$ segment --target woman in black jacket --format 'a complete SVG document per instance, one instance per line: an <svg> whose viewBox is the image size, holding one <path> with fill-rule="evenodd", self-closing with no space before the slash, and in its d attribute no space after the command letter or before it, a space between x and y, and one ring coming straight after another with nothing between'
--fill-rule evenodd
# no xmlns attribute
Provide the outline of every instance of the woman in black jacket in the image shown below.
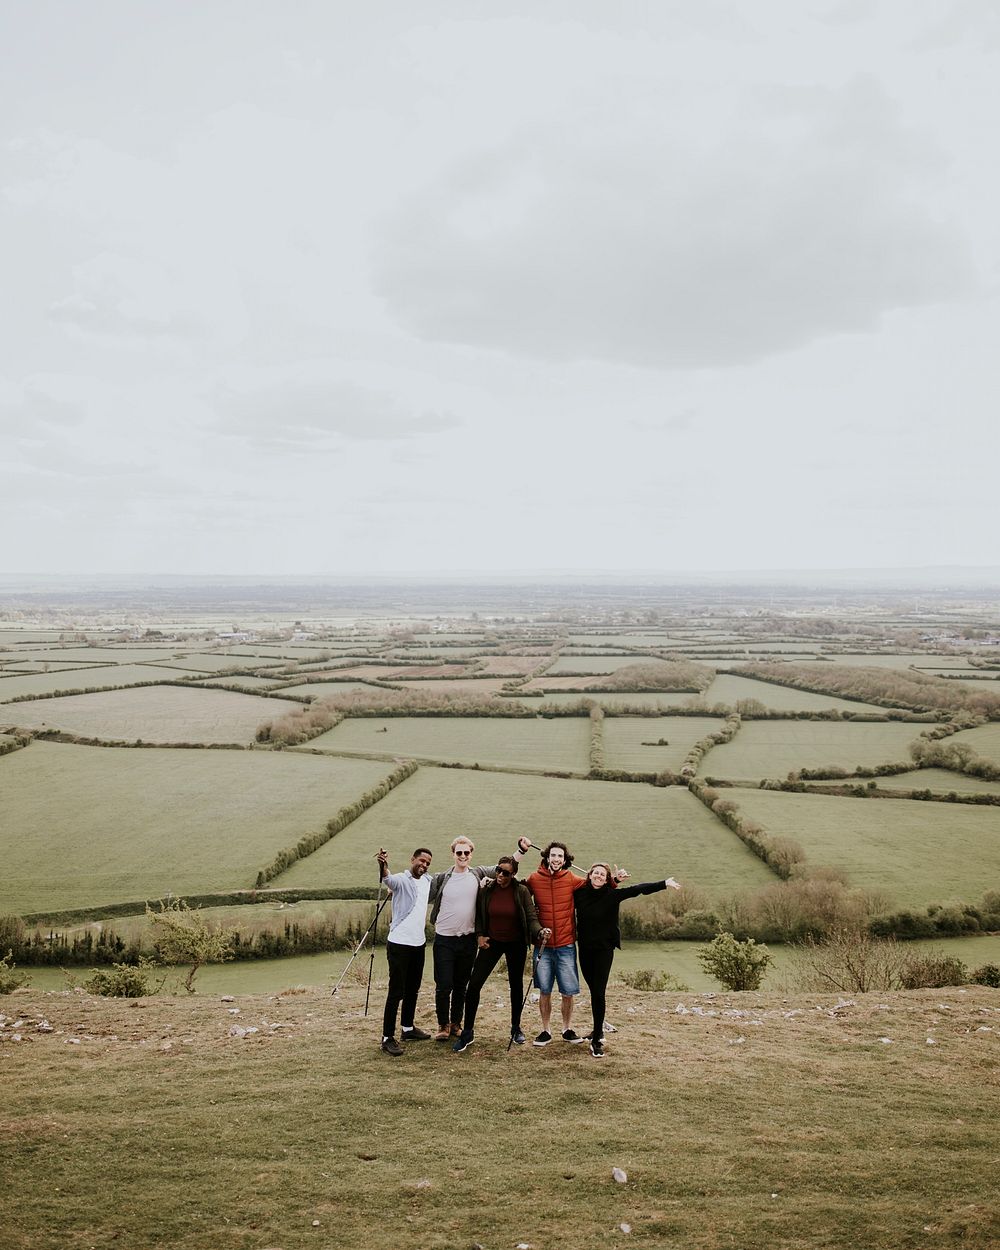
<svg viewBox="0 0 1000 1250"><path fill-rule="evenodd" d="M501 856L498 860L495 877L483 880L477 899L476 926L478 950L466 994L464 1024L453 1050L460 1054L475 1041L475 1022L483 986L501 958L506 959L511 1005L511 1040L524 1045L520 1016L523 999L523 974L529 944L551 937L551 930L541 927L531 894L526 885L513 879L518 866L511 856Z"/></svg>
<svg viewBox="0 0 1000 1250"><path fill-rule="evenodd" d="M574 897L580 969L590 992L593 1017L593 1030L591 1034L591 1054L598 1058L604 1055L604 1019L606 1007L606 990L616 948L620 948L619 908L625 900L641 895L652 894L667 888L680 889L680 885L673 878L621 888L612 885L612 869L605 863L595 863L588 873L587 884L577 891ZM625 879L628 874L620 871L613 875L616 882Z"/></svg>

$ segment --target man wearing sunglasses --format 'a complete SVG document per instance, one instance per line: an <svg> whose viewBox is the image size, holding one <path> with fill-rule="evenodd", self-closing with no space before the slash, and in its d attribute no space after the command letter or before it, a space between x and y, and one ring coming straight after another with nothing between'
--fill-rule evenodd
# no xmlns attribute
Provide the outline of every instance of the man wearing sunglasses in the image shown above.
<svg viewBox="0 0 1000 1250"><path fill-rule="evenodd" d="M501 856L496 867L495 881L487 878L479 892L476 911L476 932L478 949L467 992L463 1028L453 1048L457 1054L466 1050L474 1040L475 1021L483 986L502 957L506 959L511 1008L511 1041L522 1045L526 1040L521 1029L521 1011L524 1000L523 976L529 942L548 940L552 932L541 927L531 895L524 883L513 880L516 866L512 856Z"/></svg>
<svg viewBox="0 0 1000 1250"><path fill-rule="evenodd" d="M472 866L470 862L476 846L469 837L459 836L450 844L454 863L451 868L432 877L429 898L431 905L430 921L435 931L433 953L438 1029L434 1039L442 1042L460 1034L467 989L477 949L476 932L476 906L481 881L495 876L497 866Z"/></svg>

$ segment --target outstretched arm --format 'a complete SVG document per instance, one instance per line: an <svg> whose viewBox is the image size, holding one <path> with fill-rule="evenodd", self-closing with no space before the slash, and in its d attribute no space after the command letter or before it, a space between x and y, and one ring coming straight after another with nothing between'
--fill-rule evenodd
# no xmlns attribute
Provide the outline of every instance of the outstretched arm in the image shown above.
<svg viewBox="0 0 1000 1250"><path fill-rule="evenodd" d="M393 889L388 869L388 854L385 848L380 848L375 857L378 861L380 874L380 881L391 894Z"/></svg>

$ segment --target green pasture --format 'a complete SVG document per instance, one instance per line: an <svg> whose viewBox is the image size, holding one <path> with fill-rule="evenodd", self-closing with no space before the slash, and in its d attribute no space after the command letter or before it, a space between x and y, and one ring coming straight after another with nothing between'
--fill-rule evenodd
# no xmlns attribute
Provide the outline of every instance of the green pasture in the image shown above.
<svg viewBox="0 0 1000 1250"><path fill-rule="evenodd" d="M417 691L434 694L445 693L479 695L491 697L497 694L506 686L509 679L502 677L482 677L470 676L458 678L404 680L398 672L391 681L405 691Z"/></svg>
<svg viewBox="0 0 1000 1250"><path fill-rule="evenodd" d="M195 670L170 668L152 664L110 664L102 667L93 666L62 673L35 674L20 676L0 676L0 704L25 695L36 697L60 690L81 689L113 689L149 682L173 680L183 676L196 676Z"/></svg>
<svg viewBox="0 0 1000 1250"><path fill-rule="evenodd" d="M910 907L952 901L978 902L986 890L1000 888L1000 822L995 808L908 800L847 798L811 793L787 793L754 789L726 788L724 797L736 803L744 814L759 822L770 835L793 838L803 846L809 864L830 866L845 871L851 885L886 895L892 907Z"/></svg>
<svg viewBox="0 0 1000 1250"><path fill-rule="evenodd" d="M887 762L901 762L909 759L908 745L918 737L920 725L895 722L859 723L820 721L752 721L745 721L733 739L710 750L702 761L700 772L704 775L736 779L784 778L792 770L833 766L852 770L859 765L868 767Z"/></svg>
<svg viewBox="0 0 1000 1250"><path fill-rule="evenodd" d="M546 671L546 675L557 676L563 674L604 674L614 672L622 668L642 664L653 663L652 657L641 655L602 655L598 654L582 655L568 655L562 654Z"/></svg>
<svg viewBox="0 0 1000 1250"><path fill-rule="evenodd" d="M164 667L182 667L199 672L214 673L239 668L276 667L286 662L282 658L276 657L269 659L259 657L249 664L244 657L215 653L211 654L192 652L175 659L162 661Z"/></svg>
<svg viewBox="0 0 1000 1250"><path fill-rule="evenodd" d="M404 869L415 846L428 845L436 857L435 869L450 867L449 842L460 834L471 836L476 844L475 863L493 863L498 854L514 851L518 836L528 836L541 847L554 838L565 841L582 866L604 858L627 867L636 882L670 876L712 894L767 884L776 878L732 833L684 788L564 780L424 767L317 852L294 865L272 883L276 888L368 885L373 879L374 852L382 845L389 851L393 871ZM528 874L538 863L536 852L529 852L521 873Z"/></svg>
<svg viewBox="0 0 1000 1250"><path fill-rule="evenodd" d="M0 913L54 910L157 897L169 893L200 893L253 886L257 871L280 850L324 825L338 810L388 775L392 765L364 760L344 760L286 752L107 748L37 742L0 758L3 816L0 843L4 871L0 878Z"/></svg>
<svg viewBox="0 0 1000 1250"><path fill-rule="evenodd" d="M114 664L149 663L172 660L184 655L187 649L181 645L170 647L160 645L153 647L129 646L92 646L74 645L63 647L49 647L23 652L23 658L63 663L91 663Z"/></svg>
<svg viewBox="0 0 1000 1250"><path fill-rule="evenodd" d="M953 737L945 740L945 742L965 743L973 748L977 754L1000 766L1000 722L992 722L970 730L961 731Z"/></svg>
<svg viewBox="0 0 1000 1250"><path fill-rule="evenodd" d="M903 670L914 668L923 670L939 668L943 665L950 667L963 667L963 658L931 653L880 653L831 653L824 656L826 660L838 665L853 667L868 667L891 668Z"/></svg>
<svg viewBox="0 0 1000 1250"><path fill-rule="evenodd" d="M104 691L21 703L7 710L20 727L35 729L55 728L82 736L116 741L230 743L251 743L261 722L302 706L296 702L222 690L168 685Z"/></svg>
<svg viewBox="0 0 1000 1250"><path fill-rule="evenodd" d="M603 727L605 768L637 772L657 772L667 769L678 772L692 746L700 739L720 728L723 722L718 718L686 716L680 717L631 718L627 717L604 718ZM668 745L654 745L664 739Z"/></svg>
<svg viewBox="0 0 1000 1250"><path fill-rule="evenodd" d="M361 717L348 719L308 743L312 749L379 753L472 765L586 772L589 766L590 720L586 717L567 717L548 720L456 717ZM454 683L443 682L434 684L447 688Z"/></svg>
<svg viewBox="0 0 1000 1250"><path fill-rule="evenodd" d="M371 691L376 688L365 682L356 680L334 681L323 681L301 682L297 684L281 686L279 693L283 695L309 696L315 699L320 699L326 696L362 691Z"/></svg>
<svg viewBox="0 0 1000 1250"><path fill-rule="evenodd" d="M947 793L954 790L957 794L1000 794L1000 781L989 781L949 770L930 768L877 778L877 786L882 789L917 790L928 789L936 793Z"/></svg>
<svg viewBox="0 0 1000 1250"><path fill-rule="evenodd" d="M883 714L885 710L875 705L801 690L731 674L718 674L702 696L708 704L723 703L734 706L739 699L758 699L767 709L778 711L819 711L834 708L846 713L869 712Z"/></svg>
<svg viewBox="0 0 1000 1250"><path fill-rule="evenodd" d="M9 671L14 674L22 674L69 671L82 671L97 669L108 666L108 661L89 663L79 661L56 661L32 659L27 659L8 661L0 653L0 675Z"/></svg>

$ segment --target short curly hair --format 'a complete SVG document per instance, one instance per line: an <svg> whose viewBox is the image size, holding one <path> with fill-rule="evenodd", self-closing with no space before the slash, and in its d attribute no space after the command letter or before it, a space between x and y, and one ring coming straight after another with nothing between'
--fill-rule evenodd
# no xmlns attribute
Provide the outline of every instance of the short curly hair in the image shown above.
<svg viewBox="0 0 1000 1250"><path fill-rule="evenodd" d="M573 856L564 842L560 841L552 841L542 850L542 859L547 868L549 854L553 848L561 848L564 853L564 867L568 868L573 862Z"/></svg>

